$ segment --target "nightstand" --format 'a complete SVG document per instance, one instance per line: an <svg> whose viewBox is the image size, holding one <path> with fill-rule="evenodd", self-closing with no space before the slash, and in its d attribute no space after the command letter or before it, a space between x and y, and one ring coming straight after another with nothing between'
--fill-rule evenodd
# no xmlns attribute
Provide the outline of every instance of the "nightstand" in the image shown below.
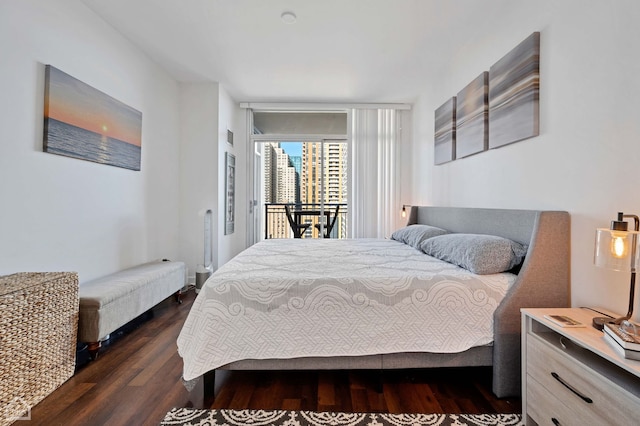
<svg viewBox="0 0 640 426"><path fill-rule="evenodd" d="M591 326L592 317L597 315L592 311L578 308L541 308L537 309L522 309L522 414L527 425L638 425L640 414L640 361L625 359L606 342L602 333ZM562 327L543 317L546 315L566 315L586 325L580 328Z"/></svg>

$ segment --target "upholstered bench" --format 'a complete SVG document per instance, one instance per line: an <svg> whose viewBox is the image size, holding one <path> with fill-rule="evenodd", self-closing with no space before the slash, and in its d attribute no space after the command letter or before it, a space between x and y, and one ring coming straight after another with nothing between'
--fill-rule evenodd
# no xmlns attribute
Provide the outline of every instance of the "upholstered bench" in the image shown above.
<svg viewBox="0 0 640 426"><path fill-rule="evenodd" d="M164 260L148 263L124 270L89 282L83 283L79 286L79 308L78 341L87 343L90 355L95 359L102 341L111 333L150 309L161 301L175 293L177 302L181 302L181 291L185 284L185 266L184 262L168 261Z"/></svg>

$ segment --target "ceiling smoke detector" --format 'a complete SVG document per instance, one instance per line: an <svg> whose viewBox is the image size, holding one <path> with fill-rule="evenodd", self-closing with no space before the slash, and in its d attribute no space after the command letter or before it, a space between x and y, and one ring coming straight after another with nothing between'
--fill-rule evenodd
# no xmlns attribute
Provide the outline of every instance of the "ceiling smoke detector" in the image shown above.
<svg viewBox="0 0 640 426"><path fill-rule="evenodd" d="M288 24L292 24L296 22L297 18L297 16L292 12L290 11L286 11L281 14L281 18L284 23Z"/></svg>

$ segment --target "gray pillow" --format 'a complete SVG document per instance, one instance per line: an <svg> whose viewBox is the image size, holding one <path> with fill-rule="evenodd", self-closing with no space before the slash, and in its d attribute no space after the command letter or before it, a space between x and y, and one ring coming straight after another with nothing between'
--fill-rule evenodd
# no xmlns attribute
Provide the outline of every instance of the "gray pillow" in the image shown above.
<svg viewBox="0 0 640 426"><path fill-rule="evenodd" d="M435 237L424 241L420 247L426 254L459 266L479 275L492 274L508 271L521 263L527 251L527 246L502 237L478 234L449 234Z"/></svg>
<svg viewBox="0 0 640 426"><path fill-rule="evenodd" d="M436 236L443 235L449 233L446 230L428 225L418 224L413 224L397 230L391 235L391 239L402 242L415 248L420 249L420 244L427 239Z"/></svg>

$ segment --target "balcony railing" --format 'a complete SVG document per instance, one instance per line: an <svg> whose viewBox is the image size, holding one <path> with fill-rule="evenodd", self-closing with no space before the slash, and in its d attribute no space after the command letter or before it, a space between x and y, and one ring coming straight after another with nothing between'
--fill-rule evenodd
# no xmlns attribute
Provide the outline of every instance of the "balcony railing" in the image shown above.
<svg viewBox="0 0 640 426"><path fill-rule="evenodd" d="M287 204L267 203L265 206L265 239L280 238L294 238L294 233L287 216L285 206L289 206L289 210L291 214L291 219L296 223L309 225L300 238L322 238L324 237L319 228L319 223L323 222L325 232L327 226L330 226L335 217L334 225L329 233L329 238L346 238L347 234L347 221L348 215L347 204L343 203L326 203L322 206L319 204ZM338 207L338 211L337 218L335 213Z"/></svg>

